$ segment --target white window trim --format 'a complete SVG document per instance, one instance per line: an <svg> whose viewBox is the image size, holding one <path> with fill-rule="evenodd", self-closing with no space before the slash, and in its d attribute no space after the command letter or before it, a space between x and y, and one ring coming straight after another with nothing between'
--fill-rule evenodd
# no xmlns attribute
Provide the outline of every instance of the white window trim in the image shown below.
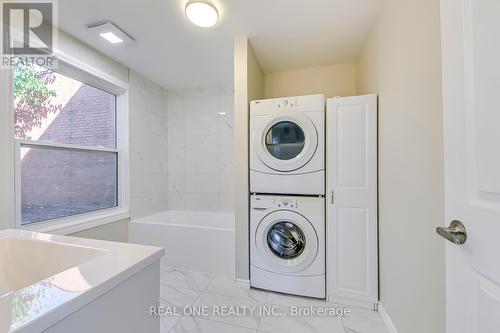
<svg viewBox="0 0 500 333"><path fill-rule="evenodd" d="M15 201L15 227L19 229L41 232L46 232L65 235L130 218L130 191L129 150L129 84L112 76L60 51L56 51L59 63L57 71L72 78L91 85L116 95L116 149L109 149L93 147L47 143L25 140L15 140L11 131L14 149L14 167L15 179L14 183ZM24 225L21 224L21 199L20 150L21 144L69 148L97 151L118 152L118 207L107 209ZM14 106L11 102L10 110L13 115Z"/></svg>
<svg viewBox="0 0 500 333"><path fill-rule="evenodd" d="M1 202L0 207L0 228L15 228L14 198L13 194L14 188L14 164L13 162L14 156L11 152L14 150L13 145L14 139L13 132L13 127L14 115L12 110L13 102L12 88L11 85L13 79L11 70L5 68L0 70L0 152L2 157L0 160L0 169L2 170L0 182L0 198Z"/></svg>

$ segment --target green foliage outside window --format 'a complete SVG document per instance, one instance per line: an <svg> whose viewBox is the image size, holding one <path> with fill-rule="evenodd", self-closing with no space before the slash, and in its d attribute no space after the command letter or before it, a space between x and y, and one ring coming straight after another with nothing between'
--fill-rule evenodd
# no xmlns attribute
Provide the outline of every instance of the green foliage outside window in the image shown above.
<svg viewBox="0 0 500 333"><path fill-rule="evenodd" d="M21 59L17 59L14 71L14 80L15 116L15 134L16 138L27 139L32 139L27 135L33 128L41 126L42 122L49 114L61 111L62 105L52 105L51 98L57 96L55 91L48 86L56 81L56 76L53 72L34 69L34 66L24 63Z"/></svg>

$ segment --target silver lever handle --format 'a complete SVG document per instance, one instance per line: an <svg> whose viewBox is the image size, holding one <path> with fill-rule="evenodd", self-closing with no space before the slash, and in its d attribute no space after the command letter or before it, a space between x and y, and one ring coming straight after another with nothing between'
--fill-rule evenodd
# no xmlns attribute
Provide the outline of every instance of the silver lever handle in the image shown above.
<svg viewBox="0 0 500 333"><path fill-rule="evenodd" d="M449 227L437 227L436 230L439 235L452 242L459 245L465 243L467 238L467 233L465 227L460 220L455 220L451 222Z"/></svg>

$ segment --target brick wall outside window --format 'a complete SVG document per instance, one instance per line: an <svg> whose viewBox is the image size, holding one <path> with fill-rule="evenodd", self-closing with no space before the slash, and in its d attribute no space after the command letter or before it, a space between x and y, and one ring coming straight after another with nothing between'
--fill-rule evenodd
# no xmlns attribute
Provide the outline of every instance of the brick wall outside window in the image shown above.
<svg viewBox="0 0 500 333"><path fill-rule="evenodd" d="M86 152L71 150L36 148L24 148L22 152L21 172L22 214L23 223L27 223L72 215L117 206L117 156L113 153ZM116 96L56 73L56 79L50 87L56 91L58 97L53 97L51 101L54 105L62 105L61 109L57 114L49 115L39 128L33 129L34 133L39 133L32 140L87 146L115 148L116 128Z"/></svg>

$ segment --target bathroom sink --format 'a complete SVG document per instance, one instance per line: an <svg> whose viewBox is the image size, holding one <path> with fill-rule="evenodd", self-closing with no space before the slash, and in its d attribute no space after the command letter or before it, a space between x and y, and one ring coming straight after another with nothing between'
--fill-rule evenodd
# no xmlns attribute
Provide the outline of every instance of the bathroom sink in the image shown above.
<svg viewBox="0 0 500 333"><path fill-rule="evenodd" d="M103 313L111 318L112 314L108 314L104 308L95 309L90 304L100 304L97 299L106 300L118 286L132 284L133 278L142 272L150 272L147 267L152 267L153 263L158 265L158 294L159 292L159 261L165 252L162 248L123 243L95 240L55 235L19 230L8 230L0 230L0 332L16 333L49 332L50 328L63 323L71 318L79 318L75 311L95 311L94 317ZM122 297L129 297L130 290L125 288ZM118 321L109 323L102 319L102 325L110 325ZM90 307L94 310L80 310ZM128 311L126 306L122 311ZM159 295L154 297L156 302Z"/></svg>
<svg viewBox="0 0 500 333"><path fill-rule="evenodd" d="M12 292L24 288L71 268L79 265L102 254L106 253L106 250L92 248L37 240L30 240L11 238L0 238L0 297Z"/></svg>

